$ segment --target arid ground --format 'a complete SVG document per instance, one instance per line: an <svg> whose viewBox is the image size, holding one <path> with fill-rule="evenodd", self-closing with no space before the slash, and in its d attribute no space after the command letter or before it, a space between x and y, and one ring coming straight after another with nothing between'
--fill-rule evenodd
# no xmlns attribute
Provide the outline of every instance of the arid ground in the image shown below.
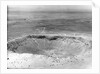
<svg viewBox="0 0 100 74"><path fill-rule="evenodd" d="M85 69L90 68L92 67L91 63L92 65L92 13L90 12L84 11L78 12L80 11L75 12L73 11L69 12L63 11L64 12L58 11L35 11L37 12L29 11L25 11L15 10L8 7L7 29L7 52L8 50L7 57L7 68L10 69L25 69L41 69L39 68L48 69Z"/></svg>

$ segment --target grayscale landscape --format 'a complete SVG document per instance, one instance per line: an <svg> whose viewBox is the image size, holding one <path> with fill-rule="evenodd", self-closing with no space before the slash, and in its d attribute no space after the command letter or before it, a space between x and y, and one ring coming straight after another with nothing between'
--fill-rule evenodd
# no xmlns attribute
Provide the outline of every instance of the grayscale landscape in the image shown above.
<svg viewBox="0 0 100 74"><path fill-rule="evenodd" d="M91 6L87 5L46 5L48 6L42 5L17 5L9 5L7 9L7 69L87 69L92 68L92 10Z"/></svg>

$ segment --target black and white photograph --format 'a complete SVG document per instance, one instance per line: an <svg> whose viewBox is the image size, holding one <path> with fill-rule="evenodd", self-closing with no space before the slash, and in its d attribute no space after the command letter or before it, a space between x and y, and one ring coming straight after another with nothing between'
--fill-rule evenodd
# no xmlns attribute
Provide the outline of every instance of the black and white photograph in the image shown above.
<svg viewBox="0 0 100 74"><path fill-rule="evenodd" d="M92 6L88 5L8 5L7 8L7 69L91 69L92 67Z"/></svg>

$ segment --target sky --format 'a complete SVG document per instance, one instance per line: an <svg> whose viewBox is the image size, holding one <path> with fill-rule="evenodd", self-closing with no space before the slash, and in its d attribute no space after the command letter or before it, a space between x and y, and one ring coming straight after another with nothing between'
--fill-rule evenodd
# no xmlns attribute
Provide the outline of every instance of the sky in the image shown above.
<svg viewBox="0 0 100 74"><path fill-rule="evenodd" d="M27 11L32 12L30 11L43 12L41 11L46 12L51 12L49 11L53 12L57 12L55 11L60 12L60 11L69 12L91 12L92 10L92 6L88 5L10 5L9 7L8 5L8 10L11 11Z"/></svg>

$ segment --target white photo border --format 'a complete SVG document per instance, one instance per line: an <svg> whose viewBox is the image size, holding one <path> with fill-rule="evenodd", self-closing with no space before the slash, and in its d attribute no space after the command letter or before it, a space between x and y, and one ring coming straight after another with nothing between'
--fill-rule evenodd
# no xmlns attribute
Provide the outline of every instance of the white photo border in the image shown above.
<svg viewBox="0 0 100 74"><path fill-rule="evenodd" d="M2 1L1 4L1 73L98 73L100 72L99 67L99 61L100 63L99 58L100 58L99 55L100 54L99 49L99 32L100 34L99 29L99 12L98 8L96 8L93 6L91 1ZM58 69L60 70L56 69L7 69L7 6L10 5L92 5L92 43L93 41L92 48L92 69Z"/></svg>

